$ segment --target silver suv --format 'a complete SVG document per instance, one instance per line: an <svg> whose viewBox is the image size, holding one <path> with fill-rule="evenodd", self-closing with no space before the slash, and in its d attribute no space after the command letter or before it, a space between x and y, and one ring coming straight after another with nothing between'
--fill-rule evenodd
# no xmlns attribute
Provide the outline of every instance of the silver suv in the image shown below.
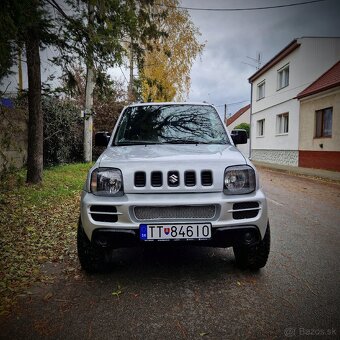
<svg viewBox="0 0 340 340"><path fill-rule="evenodd" d="M258 269L266 265L270 247L270 231L267 213L266 199L259 185L258 175L252 163L239 152L235 145L247 142L247 136L245 130L236 130L230 135L213 105L198 103L143 103L124 107L111 136L107 133L99 133L95 135L96 145L108 146L90 170L81 197L81 212L77 237L78 255L82 268L89 272L100 270L111 251L115 248L142 245L163 241L219 247L233 247L237 263L243 268Z"/></svg>

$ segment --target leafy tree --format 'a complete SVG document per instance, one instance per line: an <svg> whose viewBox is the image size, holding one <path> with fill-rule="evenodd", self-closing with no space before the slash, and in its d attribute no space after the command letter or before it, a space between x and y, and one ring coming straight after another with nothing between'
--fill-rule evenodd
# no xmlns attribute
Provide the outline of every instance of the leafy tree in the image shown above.
<svg viewBox="0 0 340 340"><path fill-rule="evenodd" d="M11 43L11 40L15 38L17 31L12 13L13 12L12 3L5 0L2 4L2 9L0 12L0 32L1 30L0 39L0 80L10 74L10 70L13 65L14 59L13 61L14 47Z"/></svg>
<svg viewBox="0 0 340 340"><path fill-rule="evenodd" d="M46 8L44 8L42 0L3 0L1 13L0 17L2 22L1 25L3 29L0 40L1 50L1 57L0 78L10 73L10 67L15 63L15 51L20 47L24 46L26 51L28 82L28 104L29 112L28 135L27 183L38 183L42 181L43 159L43 113L41 107L41 81L40 58L40 48L44 45L51 44L56 38L53 29L51 18Z"/></svg>
<svg viewBox="0 0 340 340"><path fill-rule="evenodd" d="M242 122L244 123L241 123L234 127L234 129L242 129L246 130L248 138L249 138L250 132L250 124L248 123Z"/></svg>
<svg viewBox="0 0 340 340"><path fill-rule="evenodd" d="M93 107L95 112L93 128L94 132L103 131L112 131L117 120L118 116L122 109L126 104L125 98L126 92L123 88L123 83L113 80L106 74L97 72L93 97L94 103ZM64 76L63 79L62 88L58 89L59 92L64 93L68 96L72 97L72 101L80 108L83 104L85 99L85 89L86 85L85 78L85 70L80 67L76 67L71 73ZM93 155L96 159L102 152L104 150L100 147L95 147L93 150Z"/></svg>
<svg viewBox="0 0 340 340"><path fill-rule="evenodd" d="M47 0L59 13L61 43L59 47L61 52L59 57L54 60L63 67L64 71L70 75L76 61L79 65L85 65L86 71L85 110L86 114L84 134L84 149L85 161L91 161L92 142L91 133L92 128L93 96L95 81L109 67L120 65L127 54L126 49L138 55L142 53L139 42L143 42L147 46L147 41L154 36L158 36L158 32L148 9L154 0L127 0L123 1L111 0L89 0L85 1L73 0L64 0L69 8L68 14L59 6L57 0Z"/></svg>
<svg viewBox="0 0 340 340"><path fill-rule="evenodd" d="M76 60L85 64L87 69L87 86L86 107L92 114L94 80L96 76L96 71L101 72L107 67L121 63L124 52L123 40L127 31L134 33L137 21L135 11L131 11L127 4L136 2L132 0L123 1L113 0L66 0L62 2L54 0L3 0L0 18L2 33L0 39L0 77L7 75L15 60L15 52L18 47L25 47L28 71L29 96L29 135L27 169L27 182L38 183L42 181L43 159L43 113L41 107L41 87L40 48L50 44L59 47L61 58L55 60L67 71L69 66ZM144 4L150 4L149 0L139 0L139 8L143 8ZM88 123L89 131L92 127L92 116L90 113ZM58 13L57 17L52 17L52 13ZM147 12L139 11L142 16ZM51 12L51 6L56 10Z"/></svg>
<svg viewBox="0 0 340 340"><path fill-rule="evenodd" d="M157 0L153 7L153 11L159 12L166 8L167 10L166 15L160 15L157 19L158 29L166 33L151 43L152 49L146 51L140 67L141 89L141 94L144 101L170 101L175 98L180 100L187 96L190 86L190 71L193 63L197 56L201 55L205 44L199 43L197 39L200 34L198 28L194 26L187 11L177 8L179 4L179 0Z"/></svg>
<svg viewBox="0 0 340 340"><path fill-rule="evenodd" d="M43 46L50 45L58 46L60 53L60 58L54 59L68 72L76 61L86 65L86 86L85 107L89 114L86 131L92 131L92 116L93 94L96 72L102 73L108 67L121 63L125 53L124 40L128 36L132 39L137 36L146 41L149 36L155 32L152 20L145 9L152 4L152 0L128 0L124 1L112 0L64 0L61 6L59 1L53 0L2 0L3 9L0 15L1 27L5 29L0 38L0 47L5 48L0 54L0 76L7 75L13 63L15 55L14 51L20 46L24 46L26 51L29 89L28 93L29 109L29 134L27 170L27 182L38 183L42 181L43 159L43 113L41 107L41 85L40 50ZM51 5L56 10L57 18L52 17ZM92 152L92 147L88 148Z"/></svg>

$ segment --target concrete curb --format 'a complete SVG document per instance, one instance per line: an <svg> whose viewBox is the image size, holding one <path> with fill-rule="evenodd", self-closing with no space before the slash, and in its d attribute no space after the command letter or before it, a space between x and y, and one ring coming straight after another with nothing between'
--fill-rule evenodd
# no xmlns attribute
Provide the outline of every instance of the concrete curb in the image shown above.
<svg viewBox="0 0 340 340"><path fill-rule="evenodd" d="M300 167L288 166L277 164L261 162L256 161L252 161L256 167L261 168L265 168L277 171L284 172L297 175L310 177L332 181L340 183L340 172L331 171L320 169L304 168Z"/></svg>

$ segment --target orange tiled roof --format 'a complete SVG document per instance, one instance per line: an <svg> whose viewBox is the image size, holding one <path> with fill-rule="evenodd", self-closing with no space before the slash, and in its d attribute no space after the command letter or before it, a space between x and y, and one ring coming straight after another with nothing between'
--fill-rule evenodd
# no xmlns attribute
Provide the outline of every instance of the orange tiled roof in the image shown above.
<svg viewBox="0 0 340 340"><path fill-rule="evenodd" d="M297 95L298 100L299 99L330 89L334 87L340 86L340 61L339 61L322 75L320 77L304 90Z"/></svg>
<svg viewBox="0 0 340 340"><path fill-rule="evenodd" d="M248 105L244 107L239 110L232 116L228 119L227 118L226 125L229 126L231 124L244 113L250 108L250 104L248 104Z"/></svg>

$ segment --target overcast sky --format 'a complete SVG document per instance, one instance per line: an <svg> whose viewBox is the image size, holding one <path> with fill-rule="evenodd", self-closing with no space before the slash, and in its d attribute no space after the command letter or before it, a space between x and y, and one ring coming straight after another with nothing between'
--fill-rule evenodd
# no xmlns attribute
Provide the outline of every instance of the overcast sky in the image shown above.
<svg viewBox="0 0 340 340"><path fill-rule="evenodd" d="M207 43L200 61L196 60L191 73L192 82L189 100L196 101L205 101L215 104L223 114L223 105L228 103L228 114L234 113L241 107L249 103L250 99L250 85L247 79L256 71L255 67L246 64L257 64L247 57L256 58L257 53L261 53L264 64L294 39L303 36L340 36L340 0L327 0L321 2L292 7L251 11L224 12L202 11L189 11L193 22L199 28L202 35L199 40ZM208 1L200 0L181 0L182 7L211 8L242 8L271 6L304 2L307 0L212 0ZM240 104L234 104L242 101L246 101Z"/></svg>
<svg viewBox="0 0 340 340"><path fill-rule="evenodd" d="M193 66L191 74L191 88L188 100L201 102L205 101L215 104L222 116L224 112L224 104L228 104L228 116L234 113L240 108L248 104L250 100L250 85L247 80L257 69L247 64L257 64L249 58L256 58L257 54L261 53L263 65L295 38L306 36L340 36L340 0L324 0L319 2L291 7L261 10L222 12L188 10L192 20L201 32L200 41L206 44L202 57L196 60ZM305 2L309 0L181 0L181 6L199 8L248 8L274 6ZM46 54L52 54L49 48L42 51L42 63L43 81L55 68L47 60ZM119 78L126 83L128 76L128 70L123 67L110 72L115 77ZM9 80L10 84L9 91L13 90L17 85L17 78L14 74ZM2 84L1 88L8 85Z"/></svg>

